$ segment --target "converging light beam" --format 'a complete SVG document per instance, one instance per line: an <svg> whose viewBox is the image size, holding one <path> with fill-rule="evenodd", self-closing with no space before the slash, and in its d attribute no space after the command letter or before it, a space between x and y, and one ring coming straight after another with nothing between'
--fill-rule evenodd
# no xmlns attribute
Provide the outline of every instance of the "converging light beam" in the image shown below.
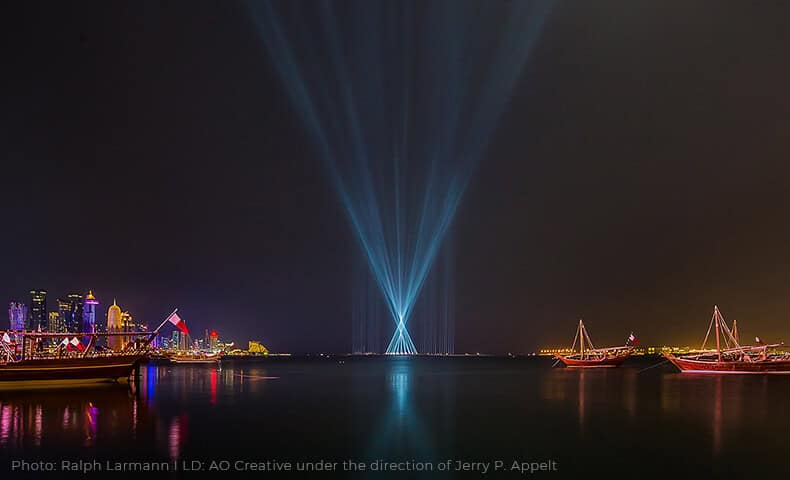
<svg viewBox="0 0 790 480"><path fill-rule="evenodd" d="M394 332L385 353L412 354L418 353L408 329L410 315L473 172L483 154L549 10L549 1L494 2L471 0L386 1L366 0L336 1L287 1L250 1L250 10L267 50L326 167L394 322Z"/></svg>

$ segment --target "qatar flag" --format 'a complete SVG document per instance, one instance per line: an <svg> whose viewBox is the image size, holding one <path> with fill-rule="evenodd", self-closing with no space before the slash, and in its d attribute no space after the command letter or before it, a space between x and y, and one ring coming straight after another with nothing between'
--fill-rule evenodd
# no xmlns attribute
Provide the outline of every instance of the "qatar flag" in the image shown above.
<svg viewBox="0 0 790 480"><path fill-rule="evenodd" d="M184 320L180 318L176 312L173 312L168 319L168 321L185 334L189 336L189 332L185 323Z"/></svg>
<svg viewBox="0 0 790 480"><path fill-rule="evenodd" d="M74 337L70 342L70 344L77 348L80 352L85 350L85 348L77 337Z"/></svg>

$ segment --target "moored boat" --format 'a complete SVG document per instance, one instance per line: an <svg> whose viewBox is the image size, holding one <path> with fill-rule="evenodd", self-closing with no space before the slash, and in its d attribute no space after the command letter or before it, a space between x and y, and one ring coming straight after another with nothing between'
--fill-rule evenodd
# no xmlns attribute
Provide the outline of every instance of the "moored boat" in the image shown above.
<svg viewBox="0 0 790 480"><path fill-rule="evenodd" d="M203 353L191 353L179 355L180 354L169 355L168 357L171 362L177 364L218 364L222 355L221 353L215 353L211 354Z"/></svg>
<svg viewBox="0 0 790 480"><path fill-rule="evenodd" d="M735 324L731 331L717 306L714 306L714 312L707 333L699 350L688 354L677 356L667 352L663 355L683 373L726 374L790 374L790 354L777 352L785 343L763 344L759 339L755 339L759 345L753 346L740 345ZM707 344L711 331L715 332L716 340L716 349L706 349Z"/></svg>
<svg viewBox="0 0 790 480"><path fill-rule="evenodd" d="M637 341L633 334L631 334L625 346L601 348L595 348L591 340L582 320L580 319L572 346L570 351L575 352L577 340L579 344L579 352L566 355L556 354L555 358L563 363L566 367L579 368L617 367L633 354L633 344Z"/></svg>
<svg viewBox="0 0 790 480"><path fill-rule="evenodd" d="M22 382L31 384L38 383L76 383L114 381L118 381L126 379L131 375L137 363L144 359L146 355L138 355L118 355L102 357L76 357L64 359L33 359L0 366L0 386L10 386L14 383Z"/></svg>
<svg viewBox="0 0 790 480"><path fill-rule="evenodd" d="M138 364L148 356L151 343L165 324L169 321L179 328L187 329L174 310L154 332L127 332L99 333L93 332L55 333L17 331L0 332L0 388L9 387L57 384L66 384L117 381L129 378ZM116 350L99 344L101 338L122 337L122 344Z"/></svg>
<svg viewBox="0 0 790 480"><path fill-rule="evenodd" d="M133 344L121 351L97 348L97 338L113 334L55 334L36 332L0 332L8 341L0 341L0 387L10 387L19 385L83 383L124 380L130 376L137 364L147 357L147 345ZM89 338L87 346L83 345L79 338ZM44 347L48 343L56 343L56 346ZM126 337L133 336L129 332Z"/></svg>

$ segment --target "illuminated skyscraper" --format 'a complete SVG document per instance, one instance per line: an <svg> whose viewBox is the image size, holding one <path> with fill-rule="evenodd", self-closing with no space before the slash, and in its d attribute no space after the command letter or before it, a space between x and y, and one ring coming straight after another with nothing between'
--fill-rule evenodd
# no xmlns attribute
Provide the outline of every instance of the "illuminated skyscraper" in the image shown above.
<svg viewBox="0 0 790 480"><path fill-rule="evenodd" d="M81 294L74 293L68 294L65 299L58 298L58 310L64 325L65 331L74 333L78 332L82 329L83 313L83 297Z"/></svg>
<svg viewBox="0 0 790 480"><path fill-rule="evenodd" d="M31 298L29 311L30 313L30 322L27 327L31 330L36 330L40 328L43 331L47 331L47 315L46 300L47 292L44 290L34 290L36 289L30 291Z"/></svg>
<svg viewBox="0 0 790 480"><path fill-rule="evenodd" d="M209 344L208 346L210 350L214 351L218 350L218 333L214 330L212 330L209 337Z"/></svg>
<svg viewBox="0 0 790 480"><path fill-rule="evenodd" d="M112 305L109 307L107 315L107 333L119 333L123 331L121 318L122 314L121 310L114 300ZM108 339L108 346L117 351L122 349L124 342L124 337L118 336L110 336Z"/></svg>
<svg viewBox="0 0 790 480"><path fill-rule="evenodd" d="M9 324L10 330L25 330L28 310L26 305L22 303L11 302L9 306Z"/></svg>
<svg viewBox="0 0 790 480"><path fill-rule="evenodd" d="M186 342L186 335L177 330L173 330L171 338L171 349L176 350L182 350L182 344Z"/></svg>
<svg viewBox="0 0 790 480"><path fill-rule="evenodd" d="M64 326L66 332L71 332L75 331L70 327L73 325L73 306L70 300L66 299L58 298L57 300L58 308L58 312L63 322Z"/></svg>
<svg viewBox="0 0 790 480"><path fill-rule="evenodd" d="M51 311L48 315L48 331L51 333L66 333L65 324L62 316L59 311Z"/></svg>
<svg viewBox="0 0 790 480"><path fill-rule="evenodd" d="M83 323L82 321L83 332L87 333L91 333L95 332L96 309L99 304L92 292L93 291L89 291L83 303Z"/></svg>
<svg viewBox="0 0 790 480"><path fill-rule="evenodd" d="M121 323L122 331L127 332L132 332L140 330L134 322L133 317L128 311L124 311L121 315Z"/></svg>

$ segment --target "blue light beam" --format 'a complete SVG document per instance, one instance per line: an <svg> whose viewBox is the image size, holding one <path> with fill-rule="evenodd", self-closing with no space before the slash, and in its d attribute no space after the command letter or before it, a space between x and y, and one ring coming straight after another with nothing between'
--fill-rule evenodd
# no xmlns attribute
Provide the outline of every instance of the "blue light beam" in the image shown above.
<svg viewBox="0 0 790 480"><path fill-rule="evenodd" d="M472 0L386 1L364 0L336 1L271 1L250 1L250 11L269 54L325 165L396 326L385 353L410 354L418 353L408 329L409 317L475 168L485 150L549 11L550 1L495 2Z"/></svg>

